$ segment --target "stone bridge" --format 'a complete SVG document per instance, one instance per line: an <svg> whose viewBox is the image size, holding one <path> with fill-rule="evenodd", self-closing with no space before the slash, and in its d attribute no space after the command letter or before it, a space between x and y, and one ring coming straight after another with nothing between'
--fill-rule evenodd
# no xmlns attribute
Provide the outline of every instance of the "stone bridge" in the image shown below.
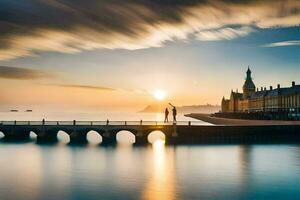
<svg viewBox="0 0 300 200"><path fill-rule="evenodd" d="M90 131L94 131L101 135L102 139L102 144L112 144L116 143L116 136L118 132L123 131L128 131L132 133L135 137L135 144L144 144L148 143L148 136L151 132L156 131L160 131L165 134L166 142L172 143L173 139L177 136L176 124L165 124L161 122L147 123L143 124L140 122L82 122L68 122L64 121L56 122L36 122L4 121L0 123L0 132L3 133L6 140L25 140L29 138L30 132L34 132L37 136L37 141L41 143L48 143L57 141L57 135L59 131L63 131L69 135L70 139L70 143L75 143L80 144L87 143L87 135Z"/></svg>

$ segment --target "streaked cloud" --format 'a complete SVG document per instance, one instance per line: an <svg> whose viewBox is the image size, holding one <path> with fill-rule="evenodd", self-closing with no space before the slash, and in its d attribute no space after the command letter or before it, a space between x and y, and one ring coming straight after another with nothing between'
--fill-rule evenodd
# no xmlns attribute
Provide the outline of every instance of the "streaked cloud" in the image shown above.
<svg viewBox="0 0 300 200"><path fill-rule="evenodd" d="M48 78L52 77L52 74L44 72L45 71L30 69L26 68L12 67L4 66L0 66L0 78L4 79L8 79L27 80L32 80L37 79Z"/></svg>
<svg viewBox="0 0 300 200"><path fill-rule="evenodd" d="M207 30L201 31L195 35L198 40L205 41L210 41L227 40L231 40L236 38L245 36L251 33L252 32L254 32L254 29L246 26L247 27L231 28L223 28L215 30L216 29L211 30Z"/></svg>
<svg viewBox="0 0 300 200"><path fill-rule="evenodd" d="M115 91L115 89L113 88L98 86L89 85L85 85L69 84L42 84L45 85L60 87L67 88L84 89L92 90L109 91Z"/></svg>
<svg viewBox="0 0 300 200"><path fill-rule="evenodd" d="M0 1L0 60L6 60L24 56L32 56L39 52L77 53L85 50L102 49L126 49L130 50L163 46L165 42L169 41L186 39L193 35L200 40L227 40L245 36L258 28L270 28L298 26L300 22L300 0L237 0L233 1L225 0L179 0L175 1L163 0L138 0L134 1L128 0L87 0L83 1L77 0L28 0L26 1Z"/></svg>
<svg viewBox="0 0 300 200"><path fill-rule="evenodd" d="M291 46L295 46L300 45L300 40L293 40L289 41L284 41L272 43L264 45L262 46L265 47L270 47L268 48L272 47L276 47Z"/></svg>

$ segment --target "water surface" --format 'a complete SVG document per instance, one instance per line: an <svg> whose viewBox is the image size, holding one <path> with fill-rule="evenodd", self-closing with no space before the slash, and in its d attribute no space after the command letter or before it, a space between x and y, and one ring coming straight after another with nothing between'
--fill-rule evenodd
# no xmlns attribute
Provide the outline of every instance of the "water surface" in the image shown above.
<svg viewBox="0 0 300 200"><path fill-rule="evenodd" d="M265 145L243 146L234 145L204 146L165 146L160 143L145 147L135 147L128 145L119 145L115 147L103 147L92 145L81 147L71 146L59 143L52 146L42 146L31 142L20 144L2 143L0 145L0 200L30 199L35 200L41 199L46 200L62 199L69 200L100 199L108 200L117 199L172 200L229 199L300 199L300 146L288 145Z"/></svg>

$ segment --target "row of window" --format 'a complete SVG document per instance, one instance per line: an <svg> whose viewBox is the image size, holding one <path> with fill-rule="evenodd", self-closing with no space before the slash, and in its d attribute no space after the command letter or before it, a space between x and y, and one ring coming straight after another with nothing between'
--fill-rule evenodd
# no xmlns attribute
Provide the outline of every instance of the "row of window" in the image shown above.
<svg viewBox="0 0 300 200"><path fill-rule="evenodd" d="M292 108L300 108L300 94L296 94L288 96L270 97L266 97L255 99L251 99L248 104L248 101L239 101L239 102L237 106L239 107L234 110L244 111L246 110L255 111L272 111L285 110L289 110ZM234 111L233 110L232 106L229 106L229 110Z"/></svg>

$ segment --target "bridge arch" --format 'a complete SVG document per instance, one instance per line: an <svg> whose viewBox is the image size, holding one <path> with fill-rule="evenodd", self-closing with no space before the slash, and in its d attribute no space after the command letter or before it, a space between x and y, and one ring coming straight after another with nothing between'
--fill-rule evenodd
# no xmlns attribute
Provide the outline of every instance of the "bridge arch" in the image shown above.
<svg viewBox="0 0 300 200"><path fill-rule="evenodd" d="M102 143L103 139L102 135L97 131L95 130L89 130L86 135L86 138L89 144L95 145L100 144Z"/></svg>
<svg viewBox="0 0 300 200"><path fill-rule="evenodd" d="M58 142L65 144L66 144L70 143L71 139L69 133L67 133L67 132L63 130L59 130L57 133L56 137L57 137Z"/></svg>
<svg viewBox="0 0 300 200"><path fill-rule="evenodd" d="M4 131L4 127L0 126L0 133L1 131L4 135L5 129Z"/></svg>
<svg viewBox="0 0 300 200"><path fill-rule="evenodd" d="M0 139L3 139L5 137L4 133L0 130Z"/></svg>
<svg viewBox="0 0 300 200"><path fill-rule="evenodd" d="M160 141L165 142L166 140L166 134L160 130L153 130L155 131L151 131L147 136L148 142L152 144L153 144L158 141Z"/></svg>
<svg viewBox="0 0 300 200"><path fill-rule="evenodd" d="M34 131L30 131L29 134L29 138L32 140L37 140L38 134Z"/></svg>
<svg viewBox="0 0 300 200"><path fill-rule="evenodd" d="M116 137L117 143L122 144L134 144L136 140L135 131L125 130L121 130L117 132Z"/></svg>

